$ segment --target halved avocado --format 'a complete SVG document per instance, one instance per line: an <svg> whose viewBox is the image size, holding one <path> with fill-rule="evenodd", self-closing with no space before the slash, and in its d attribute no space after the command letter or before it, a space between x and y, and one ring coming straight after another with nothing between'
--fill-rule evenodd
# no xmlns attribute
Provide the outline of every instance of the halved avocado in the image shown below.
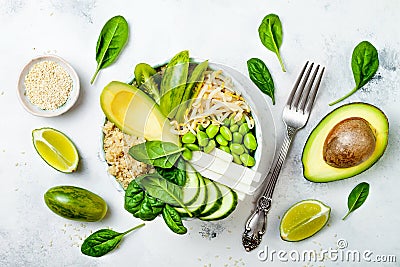
<svg viewBox="0 0 400 267"><path fill-rule="evenodd" d="M389 126L387 118L383 112L375 106L364 103L350 103L342 106L334 110L325 117L320 122L311 133L305 145L302 156L303 170L303 174L306 179L315 182L328 182L348 178L356 175L364 171L373 165L383 154L387 146Z"/></svg>
<svg viewBox="0 0 400 267"><path fill-rule="evenodd" d="M159 107L152 99L139 89L131 85L116 81L114 81L105 86L102 92L100 98L101 107L107 118L125 133L132 135L143 137L147 140L159 140L167 142L171 142L177 144L179 143L179 136L170 132L170 122L162 113Z"/></svg>

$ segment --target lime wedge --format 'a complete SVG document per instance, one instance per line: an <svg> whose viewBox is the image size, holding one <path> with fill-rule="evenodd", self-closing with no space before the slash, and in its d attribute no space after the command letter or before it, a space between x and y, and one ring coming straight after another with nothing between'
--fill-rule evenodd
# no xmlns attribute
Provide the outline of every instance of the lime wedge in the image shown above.
<svg viewBox="0 0 400 267"><path fill-rule="evenodd" d="M329 219L330 215L330 207L317 200L305 200L295 204L287 210L281 221L280 228L280 234L282 239L288 241L299 241L307 238L313 235L323 228Z"/></svg>
<svg viewBox="0 0 400 267"><path fill-rule="evenodd" d="M40 128L32 131L33 144L35 148L38 153L46 163L55 169L61 172L70 173L76 171L79 161L79 157L78 152L75 146L71 140L67 136L61 132L52 128Z"/></svg>

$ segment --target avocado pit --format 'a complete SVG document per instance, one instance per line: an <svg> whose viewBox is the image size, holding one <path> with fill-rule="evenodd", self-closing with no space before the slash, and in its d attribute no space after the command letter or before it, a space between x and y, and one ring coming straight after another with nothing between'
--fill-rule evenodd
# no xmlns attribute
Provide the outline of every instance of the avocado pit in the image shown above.
<svg viewBox="0 0 400 267"><path fill-rule="evenodd" d="M376 144L376 139L374 133L369 124L366 120L358 117L352 117L344 120L335 125L329 133L324 143L323 150L323 157L326 163L331 166L337 168L348 168L356 166L367 160L374 152Z"/></svg>

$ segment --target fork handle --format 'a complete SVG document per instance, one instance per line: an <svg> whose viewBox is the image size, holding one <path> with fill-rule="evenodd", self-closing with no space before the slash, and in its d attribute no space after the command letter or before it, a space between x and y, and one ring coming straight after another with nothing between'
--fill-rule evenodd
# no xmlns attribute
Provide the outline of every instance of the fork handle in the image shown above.
<svg viewBox="0 0 400 267"><path fill-rule="evenodd" d="M242 243L246 251L250 251L258 247L261 242L262 237L266 230L267 215L270 209L272 201L272 197L275 186L282 167L294 136L297 130L292 127L286 126L287 132L281 147L279 153L274 162L269 173L263 183L267 183L262 192L258 197L255 209L248 219L245 225L245 230L242 236Z"/></svg>

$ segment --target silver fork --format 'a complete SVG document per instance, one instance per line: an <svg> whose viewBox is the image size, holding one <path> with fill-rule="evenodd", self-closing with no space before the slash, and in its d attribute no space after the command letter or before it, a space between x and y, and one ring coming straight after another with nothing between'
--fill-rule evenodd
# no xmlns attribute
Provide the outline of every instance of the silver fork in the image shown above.
<svg viewBox="0 0 400 267"><path fill-rule="evenodd" d="M258 198L255 209L248 219L245 225L245 230L242 236L242 243L247 252L257 248L266 230L267 215L271 207L273 192L279 175L291 143L296 132L305 126L308 120L325 68L320 71L320 64L316 67L310 79L310 75L315 63L313 63L309 66L308 60L300 74L293 88L283 111L283 121L286 127L286 132L284 140L278 155L275 159L273 164L264 182L264 187L262 192Z"/></svg>

